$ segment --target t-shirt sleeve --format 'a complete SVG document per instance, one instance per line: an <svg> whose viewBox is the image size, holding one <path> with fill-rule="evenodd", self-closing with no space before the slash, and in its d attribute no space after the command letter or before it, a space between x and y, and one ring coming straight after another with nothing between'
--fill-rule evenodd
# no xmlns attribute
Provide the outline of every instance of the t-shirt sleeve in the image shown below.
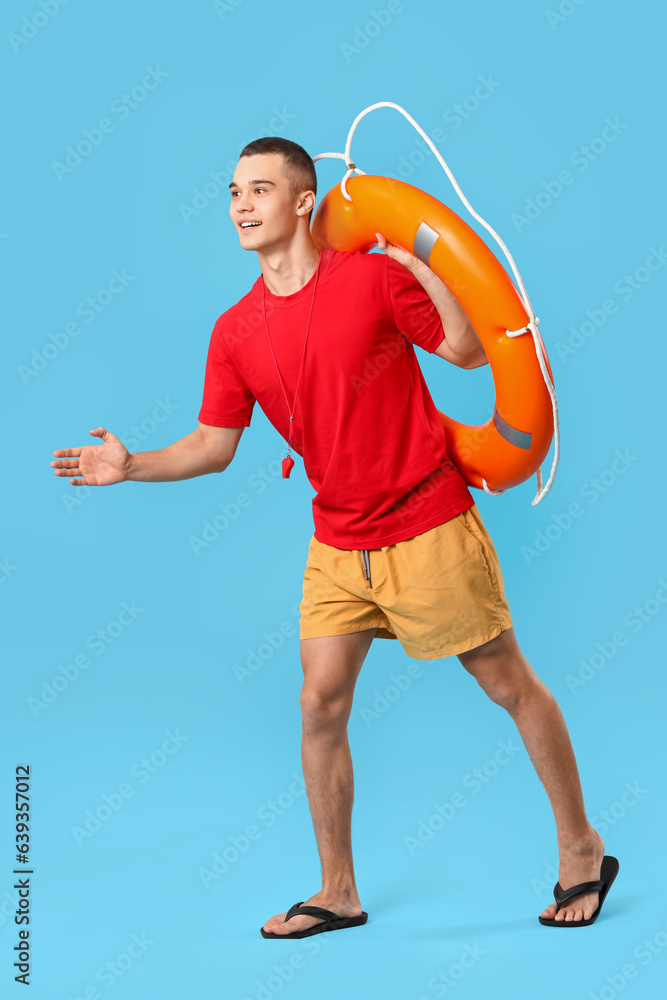
<svg viewBox="0 0 667 1000"><path fill-rule="evenodd" d="M206 364L202 405L198 417L200 423L221 427L245 427L250 425L255 398L240 373L230 354L225 342L222 324L219 319L215 325L210 340Z"/></svg>
<svg viewBox="0 0 667 1000"><path fill-rule="evenodd" d="M395 327L410 342L433 354L445 336L440 316L432 300L411 270L385 254L387 266L388 297Z"/></svg>

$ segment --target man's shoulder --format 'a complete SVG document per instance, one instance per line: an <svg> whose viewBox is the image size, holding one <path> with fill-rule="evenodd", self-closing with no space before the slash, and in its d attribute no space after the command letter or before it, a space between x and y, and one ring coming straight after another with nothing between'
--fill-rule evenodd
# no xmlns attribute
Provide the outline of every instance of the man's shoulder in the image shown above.
<svg viewBox="0 0 667 1000"><path fill-rule="evenodd" d="M332 264L337 268L345 268L362 271L367 275L374 270L380 271L383 265L382 262L386 259L386 255L382 252L346 251L340 251L331 249L330 251Z"/></svg>
<svg viewBox="0 0 667 1000"><path fill-rule="evenodd" d="M345 284L363 284L364 288L377 290L385 281L387 256L381 252L346 251L330 250L326 277L334 286Z"/></svg>
<svg viewBox="0 0 667 1000"><path fill-rule="evenodd" d="M221 335L227 330L235 328L240 322L247 321L257 309L257 300L256 295L258 279L244 296L231 305L220 315L216 321L214 329Z"/></svg>

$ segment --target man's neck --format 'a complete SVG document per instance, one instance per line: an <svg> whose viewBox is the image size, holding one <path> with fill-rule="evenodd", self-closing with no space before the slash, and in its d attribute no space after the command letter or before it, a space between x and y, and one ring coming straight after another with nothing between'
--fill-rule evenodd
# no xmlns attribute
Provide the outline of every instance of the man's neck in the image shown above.
<svg viewBox="0 0 667 1000"><path fill-rule="evenodd" d="M315 272L319 262L320 252L309 233L303 241L294 241L286 248L264 254L258 251L258 257L262 273L266 286L271 293L280 296L294 294L306 285Z"/></svg>

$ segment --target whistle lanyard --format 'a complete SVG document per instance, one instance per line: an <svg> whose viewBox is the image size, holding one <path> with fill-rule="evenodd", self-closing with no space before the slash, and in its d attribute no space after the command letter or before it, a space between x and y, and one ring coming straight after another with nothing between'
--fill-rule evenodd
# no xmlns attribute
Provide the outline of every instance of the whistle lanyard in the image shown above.
<svg viewBox="0 0 667 1000"><path fill-rule="evenodd" d="M293 418L297 395L303 367L308 336L315 298L315 294L320 268L319 260L315 274L315 279L302 356L292 407L290 408L284 383L276 359L269 335L265 304L265 293L266 285L262 277L262 302L264 322L268 341L283 392L289 416L288 439L288 454L282 461L282 478L289 478L291 470L295 463L291 455Z"/></svg>

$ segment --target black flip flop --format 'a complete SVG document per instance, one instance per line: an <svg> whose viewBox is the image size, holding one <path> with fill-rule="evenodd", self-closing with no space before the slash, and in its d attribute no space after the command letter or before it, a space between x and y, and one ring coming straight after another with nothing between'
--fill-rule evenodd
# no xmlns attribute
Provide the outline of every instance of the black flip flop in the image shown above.
<svg viewBox="0 0 667 1000"><path fill-rule="evenodd" d="M554 896L556 903L556 913L563 904L574 897L597 891L599 895L598 905L592 915L587 919L575 921L559 920L538 916L540 923L546 926L563 927L577 927L589 925L597 919L606 896L619 870L619 861L614 857L605 855L601 865L600 880L584 882L563 890L558 881L554 887Z"/></svg>
<svg viewBox="0 0 667 1000"><path fill-rule="evenodd" d="M292 916L300 914L316 916L324 918L323 922L306 929L286 934L279 934L266 932L263 927L259 929L264 938L285 938L290 939L303 937L331 930L357 926L366 923L369 915L364 911L359 916L349 917L343 917L336 914L332 911L318 906L306 905L302 901L292 905L285 915L284 922L288 921Z"/></svg>

